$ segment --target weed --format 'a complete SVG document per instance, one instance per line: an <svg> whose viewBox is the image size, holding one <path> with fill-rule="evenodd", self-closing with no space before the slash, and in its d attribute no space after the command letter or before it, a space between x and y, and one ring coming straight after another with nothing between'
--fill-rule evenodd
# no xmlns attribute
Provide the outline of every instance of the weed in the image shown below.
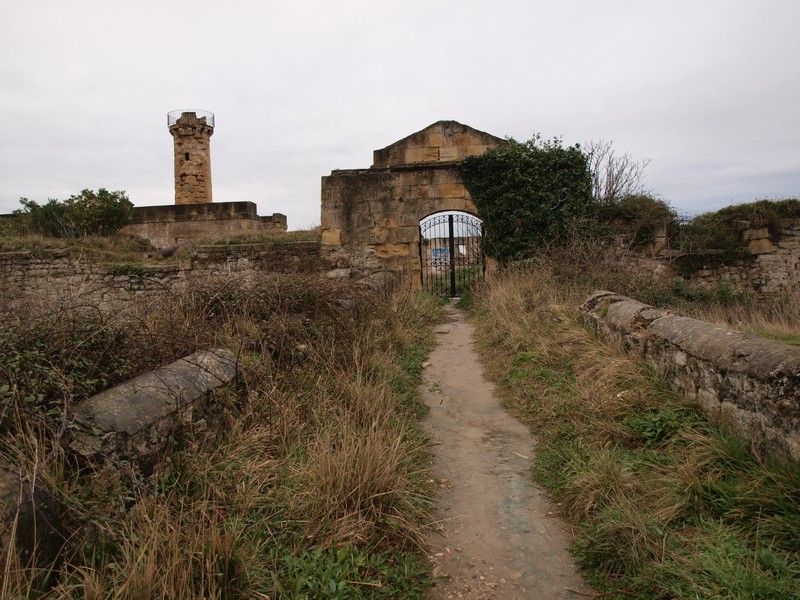
<svg viewBox="0 0 800 600"><path fill-rule="evenodd" d="M337 548L319 548L297 552L290 549L272 548L269 555L275 562L279 575L279 582L273 592L284 598L318 598L341 599L374 598L423 598L431 581L428 575L429 566L418 556L410 553L366 553L361 549L349 546L342 546Z"/></svg>
<svg viewBox="0 0 800 600"><path fill-rule="evenodd" d="M629 429L635 440L639 441L646 447L662 443L670 439L686 425L697 423L701 420L697 409L690 407L683 407L672 406L662 409L655 409L642 413L629 414L625 418L625 426Z"/></svg>
<svg viewBox="0 0 800 600"><path fill-rule="evenodd" d="M108 271L109 275L116 276L133 276L142 277L148 274L148 270L144 265L135 263L117 263L109 266Z"/></svg>

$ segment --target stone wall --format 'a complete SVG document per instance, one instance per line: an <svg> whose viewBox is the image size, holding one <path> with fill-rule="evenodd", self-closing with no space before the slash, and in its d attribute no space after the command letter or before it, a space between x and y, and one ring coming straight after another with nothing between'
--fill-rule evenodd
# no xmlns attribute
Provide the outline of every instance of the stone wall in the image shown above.
<svg viewBox="0 0 800 600"><path fill-rule="evenodd" d="M187 256L161 262L100 263L81 257L70 256L64 251L14 252L0 253L0 307L12 307L15 302L28 303L55 302L72 305L82 303L106 310L117 310L136 302L179 293L205 282L222 281L234 276L239 281L248 282L273 274L300 274L363 279L380 269L364 253L322 252L317 241L303 242L278 242L222 246L195 246Z"/></svg>
<svg viewBox="0 0 800 600"><path fill-rule="evenodd" d="M257 213L257 205L252 202L225 202L212 204L208 203L137 207L133 209L130 223L120 230L121 234L131 235L148 239L156 248L165 248L191 240L221 238L242 235L253 235L266 232L284 232L288 229L286 216L278 213L268 217L260 217Z"/></svg>
<svg viewBox="0 0 800 600"><path fill-rule="evenodd" d="M738 260L731 264L719 265L710 260L689 279L703 286L712 286L723 280L734 290L753 291L766 295L775 295L794 289L800 289L800 219L785 219L780 221L778 228L772 232L766 227L755 227L745 221L740 224L742 242L754 256L750 259Z"/></svg>
<svg viewBox="0 0 800 600"><path fill-rule="evenodd" d="M502 139L453 121L440 121L389 146L374 152L374 165L368 169L337 170L322 178L321 223L323 245L332 248L355 247L370 251L386 268L406 273L419 285L419 221L432 214L443 211L462 211L476 215L476 208L460 177L457 164L462 158L481 154L491 147L503 143Z"/></svg>
<svg viewBox="0 0 800 600"><path fill-rule="evenodd" d="M759 456L770 455L800 460L800 349L716 326L652 307L611 292L601 291L592 295L581 308L584 321L607 342L644 358L669 380L673 387L698 405L709 419L725 429L750 440L754 452Z"/></svg>

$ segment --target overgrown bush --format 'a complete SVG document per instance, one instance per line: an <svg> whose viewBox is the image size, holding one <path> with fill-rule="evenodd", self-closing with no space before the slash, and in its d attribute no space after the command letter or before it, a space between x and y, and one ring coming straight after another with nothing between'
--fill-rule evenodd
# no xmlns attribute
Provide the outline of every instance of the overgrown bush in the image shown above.
<svg viewBox="0 0 800 600"><path fill-rule="evenodd" d="M755 259L743 239L742 232L749 228L767 228L773 240L779 238L781 230L781 220L800 218L800 201L793 199L783 200L761 200L750 203L732 205L716 211L702 214L674 229L671 237L673 247L680 249L681 255L677 260L678 272L685 277L689 277L701 268Z"/></svg>
<svg viewBox="0 0 800 600"><path fill-rule="evenodd" d="M654 242L657 237L668 237L676 225L676 214L666 201L647 195L627 195L616 201L608 201L601 206L600 213L600 219L609 226L612 232L628 240L632 248L640 249Z"/></svg>
<svg viewBox="0 0 800 600"><path fill-rule="evenodd" d="M124 191L110 192L101 187L97 192L86 189L62 202L50 198L47 203L40 205L35 201L24 198L19 199L24 208L15 210L12 216L6 220L6 224L20 233L29 234L36 234L53 237L72 238L90 235L98 235L105 236L113 234L129 222L133 205Z"/></svg>
<svg viewBox="0 0 800 600"><path fill-rule="evenodd" d="M780 233L781 221L785 219L800 219L800 200L793 199L773 200L764 199L752 202L728 206L717 211L703 214L695 218L696 223L707 226L710 230L716 227L727 227L731 224L740 223L749 227L767 227L772 235L776 236Z"/></svg>
<svg viewBox="0 0 800 600"><path fill-rule="evenodd" d="M592 182L586 156L578 146L564 148L560 140L542 141L538 135L523 144L512 139L480 156L469 157L460 163L459 170L486 228L483 242L486 253L503 263L532 256L536 249L559 242L569 229L581 225L588 230L595 224L596 204L592 196Z"/></svg>

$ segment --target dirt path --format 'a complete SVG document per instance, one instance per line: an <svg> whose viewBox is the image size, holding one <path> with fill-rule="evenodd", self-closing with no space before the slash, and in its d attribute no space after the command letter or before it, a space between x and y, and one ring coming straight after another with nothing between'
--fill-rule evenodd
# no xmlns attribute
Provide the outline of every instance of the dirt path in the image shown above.
<svg viewBox="0 0 800 600"><path fill-rule="evenodd" d="M435 585L430 596L434 600L451 598L496 599L580 599L580 595L569 590L592 593L577 573L567 547L570 539L544 492L532 483L529 469L534 441L527 428L505 412L500 405L493 386L485 380L472 339L473 326L465 321L464 312L448 305L446 322L436 329L438 345L432 353L425 371L421 391L430 410L426 425L435 459L433 474L441 488L440 514L441 528L432 541L431 554L435 564L434 575L450 577L448 582Z"/></svg>

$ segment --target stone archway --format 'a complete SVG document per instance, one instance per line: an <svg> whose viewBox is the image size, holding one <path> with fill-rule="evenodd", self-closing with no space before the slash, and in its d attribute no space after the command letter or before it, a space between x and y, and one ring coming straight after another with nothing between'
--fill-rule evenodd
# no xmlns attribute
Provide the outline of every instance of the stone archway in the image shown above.
<svg viewBox="0 0 800 600"><path fill-rule="evenodd" d="M448 211L457 211L476 215L476 208L460 177L457 162L469 156L480 155L488 149L503 143L502 139L453 121L440 121L387 147L374 152L373 166L368 169L337 170L322 179L321 217L322 245L328 248L354 248L373 253L384 268L408 273L415 285L421 285L419 253L420 237L419 223L428 215Z"/></svg>

